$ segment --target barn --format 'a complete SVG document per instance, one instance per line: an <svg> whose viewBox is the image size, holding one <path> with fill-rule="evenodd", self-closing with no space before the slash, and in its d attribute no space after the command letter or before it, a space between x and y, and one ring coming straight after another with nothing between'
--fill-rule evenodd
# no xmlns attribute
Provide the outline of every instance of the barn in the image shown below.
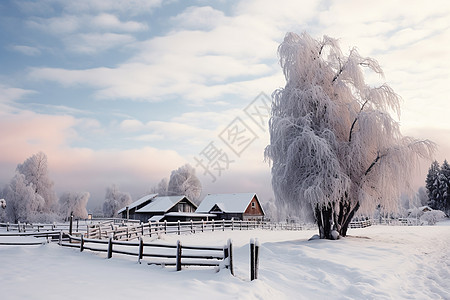
<svg viewBox="0 0 450 300"><path fill-rule="evenodd" d="M262 221L265 215L256 193L235 193L231 194L208 194L200 204L195 213L207 213L217 215L216 219L235 220L249 220Z"/></svg>

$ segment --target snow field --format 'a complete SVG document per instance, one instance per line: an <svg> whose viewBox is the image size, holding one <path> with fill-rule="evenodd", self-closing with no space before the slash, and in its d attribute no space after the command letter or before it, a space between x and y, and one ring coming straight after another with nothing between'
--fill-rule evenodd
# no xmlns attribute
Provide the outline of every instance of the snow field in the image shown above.
<svg viewBox="0 0 450 300"><path fill-rule="evenodd" d="M450 299L450 221L446 220L434 226L373 226L362 229L349 229L349 237L337 241L319 240L307 240L318 231L269 231L263 230L212 232L190 235L162 235L157 242L174 244L178 238L184 245L225 245L228 238L233 240L234 252L235 278L226 269L216 273L213 268L185 268L180 272L176 272L173 267L150 266L145 263L139 265L134 258L116 255L108 261L104 253L98 254L87 251L80 253L78 249L64 248L54 244L39 246L0 246L0 294L2 299L78 299L82 298L119 299L135 297L146 298L162 297L169 299L292 299ZM259 280L249 281L249 240L256 237L261 242Z"/></svg>

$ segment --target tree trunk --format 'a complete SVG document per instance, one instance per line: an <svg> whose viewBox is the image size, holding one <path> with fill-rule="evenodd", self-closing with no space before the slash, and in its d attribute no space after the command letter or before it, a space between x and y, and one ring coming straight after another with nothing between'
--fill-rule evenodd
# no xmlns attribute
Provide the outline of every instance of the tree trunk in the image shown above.
<svg viewBox="0 0 450 300"><path fill-rule="evenodd" d="M319 234L321 239L332 239L332 220L333 210L331 206L330 205L325 207L320 208L318 205L316 208L316 217L319 229Z"/></svg>
<svg viewBox="0 0 450 300"><path fill-rule="evenodd" d="M351 209L351 202L341 199L338 206L333 204L330 204L321 208L322 207L317 206L315 212L317 222L319 229L320 239L335 239L340 236L344 238L347 234L348 227L354 215L360 206L359 202ZM338 211L335 211L337 207Z"/></svg>

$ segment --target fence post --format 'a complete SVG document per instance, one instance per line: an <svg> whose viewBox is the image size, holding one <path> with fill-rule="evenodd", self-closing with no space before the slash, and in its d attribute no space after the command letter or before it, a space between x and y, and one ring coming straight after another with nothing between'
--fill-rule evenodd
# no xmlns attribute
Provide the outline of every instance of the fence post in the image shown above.
<svg viewBox="0 0 450 300"><path fill-rule="evenodd" d="M113 246L112 238L110 235L108 242L108 246L107 257L108 259L112 258L112 254Z"/></svg>
<svg viewBox="0 0 450 300"><path fill-rule="evenodd" d="M180 235L180 220L178 220L178 225L177 223L178 227L178 235Z"/></svg>
<svg viewBox="0 0 450 300"><path fill-rule="evenodd" d="M59 236L59 242L58 243L61 247L62 243L62 236L63 234L61 230Z"/></svg>
<svg viewBox="0 0 450 300"><path fill-rule="evenodd" d="M204 223L205 223L203 219L202 220L202 224L201 229L202 227L202 232L204 232Z"/></svg>
<svg viewBox="0 0 450 300"><path fill-rule="evenodd" d="M214 233L215 225L215 220L212 220L212 230Z"/></svg>
<svg viewBox="0 0 450 300"><path fill-rule="evenodd" d="M231 239L228 239L227 245L228 247L229 266L230 271L231 275L235 276L234 275L233 258L232 242Z"/></svg>
<svg viewBox="0 0 450 300"><path fill-rule="evenodd" d="M141 262L142 257L143 259L143 239L142 236L139 240L139 250L138 261L139 265Z"/></svg>
<svg viewBox="0 0 450 300"><path fill-rule="evenodd" d="M176 254L176 270L179 271L181 270L181 264L182 248L181 243L178 239L177 243Z"/></svg>
<svg viewBox="0 0 450 300"><path fill-rule="evenodd" d="M222 219L222 228L223 230L221 231L225 231L225 221L226 220Z"/></svg>
<svg viewBox="0 0 450 300"><path fill-rule="evenodd" d="M256 237L255 242L255 256L254 265L255 263L254 272L254 279L258 279L259 260L259 252L260 244L258 239Z"/></svg>
<svg viewBox="0 0 450 300"><path fill-rule="evenodd" d="M167 234L167 222L168 221L164 220L164 234Z"/></svg>
<svg viewBox="0 0 450 300"><path fill-rule="evenodd" d="M148 221L148 234L151 238L152 234L152 222Z"/></svg>
<svg viewBox="0 0 450 300"><path fill-rule="evenodd" d="M72 213L70 217L69 230L69 234L72 235L73 223L73 216Z"/></svg>
<svg viewBox="0 0 450 300"><path fill-rule="evenodd" d="M83 252L84 248L84 237L85 236L81 235L80 250L80 252Z"/></svg>
<svg viewBox="0 0 450 300"><path fill-rule="evenodd" d="M9 224L11 223L7 222L7 226L6 226L8 233L9 231Z"/></svg>
<svg viewBox="0 0 450 300"><path fill-rule="evenodd" d="M255 278L255 242L253 238L250 241L250 278L252 282Z"/></svg>
<svg viewBox="0 0 450 300"><path fill-rule="evenodd" d="M194 233L193 226L193 220L192 219L190 220L191 226L191 233Z"/></svg>
<svg viewBox="0 0 450 300"><path fill-rule="evenodd" d="M250 275L251 281L252 281L258 278L259 258L259 249L260 245L258 239L251 239L250 242Z"/></svg>
<svg viewBox="0 0 450 300"><path fill-rule="evenodd" d="M231 221L231 230L234 231L234 218L232 218Z"/></svg>

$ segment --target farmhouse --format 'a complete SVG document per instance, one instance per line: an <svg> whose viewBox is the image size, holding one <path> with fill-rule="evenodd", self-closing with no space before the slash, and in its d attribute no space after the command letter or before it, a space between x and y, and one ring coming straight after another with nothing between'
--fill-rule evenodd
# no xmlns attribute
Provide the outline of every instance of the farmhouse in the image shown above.
<svg viewBox="0 0 450 300"><path fill-rule="evenodd" d="M262 221L264 217L264 212L256 194L257 193L237 193L233 194L210 194L206 196L200 204L195 213L207 213L217 215L217 219L224 219L228 220L232 219L239 220L251 220Z"/></svg>
<svg viewBox="0 0 450 300"><path fill-rule="evenodd" d="M193 202L189 200L186 196L182 195L183 196L157 196L151 199L145 206L141 207L135 211L134 219L137 219L144 222L153 221L160 221L165 219L171 222L175 217L177 221L178 220L183 220L183 217L187 218L186 214L193 214L197 207Z"/></svg>
<svg viewBox="0 0 450 300"><path fill-rule="evenodd" d="M146 195L132 203L126 207L123 208L118 211L118 215L125 219L140 219L136 217L136 211L150 203L158 194L148 194L150 195Z"/></svg>

